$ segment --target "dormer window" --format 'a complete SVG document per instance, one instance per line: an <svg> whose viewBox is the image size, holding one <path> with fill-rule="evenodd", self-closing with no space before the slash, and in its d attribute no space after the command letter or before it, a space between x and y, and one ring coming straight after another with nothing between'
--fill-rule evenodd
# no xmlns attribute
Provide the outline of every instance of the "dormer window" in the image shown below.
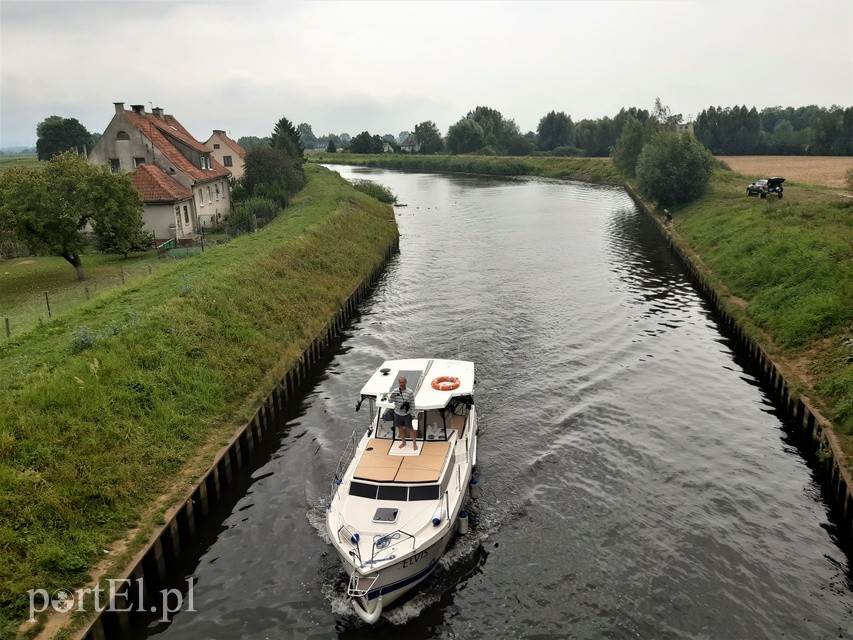
<svg viewBox="0 0 853 640"><path fill-rule="evenodd" d="M210 157L207 155L202 155L201 158L201 169L208 170L210 170L212 167L210 160Z"/></svg>
<svg viewBox="0 0 853 640"><path fill-rule="evenodd" d="M116 140L130 140L129 134L122 130L117 132L116 136Z"/></svg>

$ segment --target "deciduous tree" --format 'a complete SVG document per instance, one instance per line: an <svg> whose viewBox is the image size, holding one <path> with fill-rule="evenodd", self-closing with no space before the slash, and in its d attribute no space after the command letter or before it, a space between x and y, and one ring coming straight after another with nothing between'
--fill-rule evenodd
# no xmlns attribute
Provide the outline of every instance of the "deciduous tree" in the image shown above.
<svg viewBox="0 0 853 640"><path fill-rule="evenodd" d="M305 180L302 169L293 158L281 149L270 147L250 150L244 158L244 174L242 182L249 197L263 197L276 201L279 205L284 206L289 202L291 196L299 191L304 185Z"/></svg>
<svg viewBox="0 0 853 640"><path fill-rule="evenodd" d="M75 118L63 118L59 116L50 116L37 125L37 140L36 147L39 160L47 160L58 154L72 149L80 153L85 153L92 148L92 134Z"/></svg>
<svg viewBox="0 0 853 640"><path fill-rule="evenodd" d="M654 135L645 145L637 160L636 171L636 182L642 194L656 201L663 206L668 206L687 203L696 199L704 193L710 180L713 158L709 151L692 135L665 132Z"/></svg>
<svg viewBox="0 0 853 640"><path fill-rule="evenodd" d="M350 140L350 152L361 154L382 153L383 141L378 135L371 135L368 131L364 131Z"/></svg>
<svg viewBox="0 0 853 640"><path fill-rule="evenodd" d="M439 130L433 121L429 120L416 125L414 129L414 135L420 145L419 153L429 154L440 153L443 149L443 141Z"/></svg>
<svg viewBox="0 0 853 640"><path fill-rule="evenodd" d="M483 127L472 118L466 116L448 128L447 143L448 150L456 154L473 153L481 149L485 144L485 136Z"/></svg>
<svg viewBox="0 0 853 640"><path fill-rule="evenodd" d="M138 194L131 184L129 174L111 174L107 168L90 164L74 152L70 151L55 156L42 168L15 167L0 175L0 229L11 232L34 253L45 253L62 257L75 268L78 279L83 280L85 275L80 255L86 243L81 232L90 221L97 234L103 233L105 243L120 251L126 241L133 241L142 227L142 206Z"/></svg>
<svg viewBox="0 0 853 640"><path fill-rule="evenodd" d="M540 149L544 151L549 151L559 147L574 146L574 125L570 116L563 112L559 112L551 111L541 119L537 128L537 137L536 141Z"/></svg>

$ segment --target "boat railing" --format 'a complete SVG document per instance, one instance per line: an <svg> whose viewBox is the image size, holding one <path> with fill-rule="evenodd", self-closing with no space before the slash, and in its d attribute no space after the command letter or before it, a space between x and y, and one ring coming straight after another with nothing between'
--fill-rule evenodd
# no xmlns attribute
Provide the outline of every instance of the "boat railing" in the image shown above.
<svg viewBox="0 0 853 640"><path fill-rule="evenodd" d="M358 444L359 438L357 434L357 430L354 430L351 435L345 447L337 466L331 488L329 505L333 501L338 490L343 481L346 470L350 462L353 458Z"/></svg>

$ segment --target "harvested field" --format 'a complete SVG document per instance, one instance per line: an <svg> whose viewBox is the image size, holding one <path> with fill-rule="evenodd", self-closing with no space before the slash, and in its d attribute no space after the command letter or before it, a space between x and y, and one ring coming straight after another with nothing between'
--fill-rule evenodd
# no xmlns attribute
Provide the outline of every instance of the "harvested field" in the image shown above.
<svg viewBox="0 0 853 640"><path fill-rule="evenodd" d="M845 188L845 172L853 166L853 157L847 156L717 156L718 159L726 163L731 169L752 179L765 178L772 176L781 176L792 182L815 184L838 188Z"/></svg>

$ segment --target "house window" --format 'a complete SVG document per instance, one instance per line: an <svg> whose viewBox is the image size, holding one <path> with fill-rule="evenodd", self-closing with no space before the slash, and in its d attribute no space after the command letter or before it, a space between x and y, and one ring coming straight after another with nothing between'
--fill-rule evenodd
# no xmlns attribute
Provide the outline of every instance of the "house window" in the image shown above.
<svg viewBox="0 0 853 640"><path fill-rule="evenodd" d="M216 183L215 188L216 200L218 201L219 199L220 191L218 183L217 185Z"/></svg>
<svg viewBox="0 0 853 640"><path fill-rule="evenodd" d="M110 161L110 169L112 173L117 173L121 171L120 160L117 158L111 158Z"/></svg>
<svg viewBox="0 0 853 640"><path fill-rule="evenodd" d="M220 144L218 143L214 143L213 146L214 149L220 149Z"/></svg>
<svg viewBox="0 0 853 640"><path fill-rule="evenodd" d="M189 219L187 207L185 205L184 208L184 222L188 224L189 223Z"/></svg>
<svg viewBox="0 0 853 640"><path fill-rule="evenodd" d="M202 208L204 206L203 193L202 189L200 187L198 191L199 203Z"/></svg>
<svg viewBox="0 0 853 640"><path fill-rule="evenodd" d="M128 133L124 131L118 131L116 135L116 140L129 140L130 138Z"/></svg>
<svg viewBox="0 0 853 640"><path fill-rule="evenodd" d="M212 203L211 193L211 189L209 185L207 188L208 195L208 199L209 203Z"/></svg>
<svg viewBox="0 0 853 640"><path fill-rule="evenodd" d="M232 156L224 156L223 159L223 163L225 167L229 167L233 166L232 163Z"/></svg>
<svg viewBox="0 0 853 640"><path fill-rule="evenodd" d="M137 167L143 164L145 164L145 158L143 157L135 157L134 160L135 167Z"/></svg>

